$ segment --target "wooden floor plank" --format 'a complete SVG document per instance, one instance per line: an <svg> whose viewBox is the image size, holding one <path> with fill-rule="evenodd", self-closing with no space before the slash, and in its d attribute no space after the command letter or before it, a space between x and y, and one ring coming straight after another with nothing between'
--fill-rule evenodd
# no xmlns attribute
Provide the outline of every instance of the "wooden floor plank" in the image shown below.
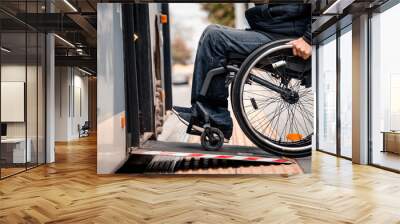
<svg viewBox="0 0 400 224"><path fill-rule="evenodd" d="M212 223L400 223L400 175L368 166L354 165L349 161L321 153L315 152L313 157L311 174L289 176L269 175L205 176L147 176L113 175L101 176L96 174L96 139L91 137L67 144L56 144L56 163L40 167L0 181L0 223Z"/></svg>

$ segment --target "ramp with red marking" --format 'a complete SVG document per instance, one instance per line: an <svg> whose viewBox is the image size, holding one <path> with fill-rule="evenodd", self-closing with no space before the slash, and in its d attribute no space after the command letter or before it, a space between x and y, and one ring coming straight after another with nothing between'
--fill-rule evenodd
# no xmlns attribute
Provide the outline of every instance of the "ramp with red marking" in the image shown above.
<svg viewBox="0 0 400 224"><path fill-rule="evenodd" d="M168 142L156 141L148 141L139 148L129 148L130 157L116 173L163 174L290 174L298 174L303 172L296 160L280 157L266 152L256 147L229 145L225 145L218 151L205 151L200 144L194 143Z"/></svg>
<svg viewBox="0 0 400 224"><path fill-rule="evenodd" d="M248 161L252 161L272 163L287 164L293 163L289 160L283 158L275 157L255 156L239 155L235 154L231 155L222 154L218 154L218 152L210 153L197 153L185 152L163 151L154 150L138 149L134 149L129 153L136 155L150 155L157 156L155 155L162 156L170 156L190 158L196 158L201 159L199 158L210 159L218 159L233 160Z"/></svg>

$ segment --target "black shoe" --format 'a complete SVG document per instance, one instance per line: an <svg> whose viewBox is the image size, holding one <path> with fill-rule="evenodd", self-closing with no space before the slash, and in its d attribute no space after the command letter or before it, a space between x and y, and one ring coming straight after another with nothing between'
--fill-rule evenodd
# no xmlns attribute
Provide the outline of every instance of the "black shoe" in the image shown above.
<svg viewBox="0 0 400 224"><path fill-rule="evenodd" d="M202 128L203 128L204 124L204 122L197 119L196 118L192 120L192 109L190 108L181 107L177 106L173 106L172 110L176 115L181 122L188 126L190 122L194 122L191 124L197 127ZM225 142L229 142L230 137L232 133L232 131L230 128L229 130L224 132L223 129L221 131L225 134L223 135L229 136L229 138L225 137ZM200 130L196 128L194 128L197 130Z"/></svg>
<svg viewBox="0 0 400 224"><path fill-rule="evenodd" d="M189 125L190 122L194 122L191 124L198 127L203 127L204 123L204 122L197 119L195 116L193 120L192 119L192 114L193 116L192 109L192 108L181 107L177 106L173 106L172 111L176 114L180 121L184 123L185 125Z"/></svg>
<svg viewBox="0 0 400 224"><path fill-rule="evenodd" d="M192 109L188 107L173 106L172 109L172 111L176 114L178 114L183 112L184 113L192 113Z"/></svg>
<svg viewBox="0 0 400 224"><path fill-rule="evenodd" d="M172 110L175 115L176 113L176 115L180 121L184 123L185 125L189 125L191 118L191 108L180 107L178 106L173 106Z"/></svg>

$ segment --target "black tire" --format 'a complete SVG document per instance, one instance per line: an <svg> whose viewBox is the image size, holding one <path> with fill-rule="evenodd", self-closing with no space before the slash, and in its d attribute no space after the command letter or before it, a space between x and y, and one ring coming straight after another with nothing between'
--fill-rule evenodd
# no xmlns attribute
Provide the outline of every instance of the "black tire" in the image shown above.
<svg viewBox="0 0 400 224"><path fill-rule="evenodd" d="M215 151L219 150L222 146L224 142L224 136L222 132L222 131L217 128L211 127L209 127L205 129L201 135L201 144L203 148L209 151Z"/></svg>
<svg viewBox="0 0 400 224"><path fill-rule="evenodd" d="M252 142L265 151L281 156L294 157L305 157L311 155L311 135L307 135L307 138L302 139L302 140L292 144L285 144L269 140L261 136L260 132L250 125L245 113L244 104L242 99L244 86L249 72L255 64L256 61L268 54L268 52L272 52L276 49L285 48L290 48L286 43L293 39L286 39L275 41L261 47L248 56L243 63L235 77L235 79L233 83L231 101L234 114L241 128L245 134Z"/></svg>

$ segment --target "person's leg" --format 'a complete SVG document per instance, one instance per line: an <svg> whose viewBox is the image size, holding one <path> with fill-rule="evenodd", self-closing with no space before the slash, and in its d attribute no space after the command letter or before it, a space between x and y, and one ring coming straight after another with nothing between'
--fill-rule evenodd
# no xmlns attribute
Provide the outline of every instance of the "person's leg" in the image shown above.
<svg viewBox="0 0 400 224"><path fill-rule="evenodd" d="M212 69L223 66L228 53L233 53L245 55L249 55L254 50L260 46L269 42L273 40L272 39L263 34L255 31L251 31L235 29L219 25L209 25L205 30L202 35L199 42L195 60L194 69L191 100L192 104L199 100L203 100L199 97L200 89L202 88L203 82L208 72ZM219 93L226 88L225 87L224 79L218 79L214 81L209 91L208 97L215 101L221 101L222 104L225 104L227 96ZM215 92L219 94L214 94Z"/></svg>
<svg viewBox="0 0 400 224"><path fill-rule="evenodd" d="M196 56L193 79L191 101L193 106L198 101L202 102L202 103L210 115L212 125L220 128L223 132L226 138L230 138L232 133L233 123L229 112L227 108L228 103L227 99L228 95L228 90L225 86L225 77L219 77L214 79L208 90L206 97L201 97L199 94L206 76L210 70L224 65L228 53L234 53L244 55L248 55L254 50L262 45L272 41L272 39L260 33L253 31L240 30L217 25L209 25L200 38Z"/></svg>

